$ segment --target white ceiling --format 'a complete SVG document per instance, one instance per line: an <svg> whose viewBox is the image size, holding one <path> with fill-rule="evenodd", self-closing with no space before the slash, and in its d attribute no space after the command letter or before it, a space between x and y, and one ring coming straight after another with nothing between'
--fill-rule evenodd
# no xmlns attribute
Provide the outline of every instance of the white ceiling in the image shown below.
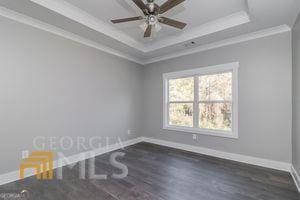
<svg viewBox="0 0 300 200"><path fill-rule="evenodd" d="M110 23L110 19L123 18L142 15L140 9L130 0L84 0L86 1L78 0L65 0L68 2L98 18L100 20L118 29L135 39L144 44L156 42L173 35L183 34L185 32L209 22L246 9L246 5L244 0L226 0L226 4L223 4L224 0L189 0L164 14L164 16L176 19L184 22L188 24L184 31L179 30L165 25L162 30L154 37L150 40L143 38L143 32L139 27L144 21L140 21L118 24L114 25ZM160 5L167 0L156 0L155 2Z"/></svg>
<svg viewBox="0 0 300 200"><path fill-rule="evenodd" d="M188 23L187 27L182 31L166 26L162 25L162 30L150 39L143 38L143 32L139 27L142 23L142 21L113 25L110 21L112 19L122 18L141 15L142 13L131 0L32 0L0 0L0 7L10 10L0 10L0 15L16 20L15 13L7 11L14 11L45 23L59 28L80 37L95 43L101 47L109 48L112 51L116 52L115 55L121 55L141 63L146 63L157 58L161 58L186 52L192 49L198 49L213 43L216 43L243 35L283 25L292 26L297 16L300 6L300 0L191 0L187 0L179 6L164 14L164 16ZM155 0L158 5L162 4L166 0ZM186 45L192 41L197 44L191 45ZM33 22L26 23L32 25Z"/></svg>

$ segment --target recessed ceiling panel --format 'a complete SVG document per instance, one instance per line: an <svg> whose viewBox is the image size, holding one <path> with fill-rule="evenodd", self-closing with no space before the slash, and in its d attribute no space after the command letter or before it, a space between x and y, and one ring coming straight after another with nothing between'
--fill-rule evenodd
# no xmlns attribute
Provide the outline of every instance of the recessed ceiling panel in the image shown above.
<svg viewBox="0 0 300 200"><path fill-rule="evenodd" d="M186 28L181 31L171 27L163 25L161 31L155 34L151 38L145 39L143 30L139 27L144 21L140 21L118 24L113 24L109 21L114 19L138 16L143 14L139 8L134 4L132 0L0 0L0 16L12 19L24 23L22 17L17 16L9 11L5 11L6 8L10 10L32 18L27 20L27 24L36 27L36 22L39 28L40 23L46 23L46 27L53 26L82 37L96 43L113 49L139 62L144 63L151 62L160 58L167 59L170 55L201 48L216 43L242 37L253 32L268 30L272 34L278 34L277 27L286 27L280 30L289 31L289 27L284 24L286 24L292 27L300 8L299 0L188 0L164 14L164 16L188 23ZM156 0L157 5L161 5L165 0ZM42 21L37 23L35 19ZM272 31L273 26L276 32ZM9 17L7 12L10 12Z"/></svg>
<svg viewBox="0 0 300 200"><path fill-rule="evenodd" d="M162 29L153 37L149 39L143 38L143 30L139 27L144 21L131 22L113 25L109 20L114 19L137 16L142 14L138 7L130 0L83 0L65 0L69 3L85 11L104 22L113 26L122 31L126 34L143 43L147 43L157 41L165 38L171 35L177 35L183 32L168 26L162 25ZM188 0L171 10L165 13L164 16L170 17L179 20L188 24L184 31L186 31L210 22L237 12L245 10L246 5L244 0L226 0L225 5L223 0ZM156 0L155 3L159 5L163 4L167 0Z"/></svg>

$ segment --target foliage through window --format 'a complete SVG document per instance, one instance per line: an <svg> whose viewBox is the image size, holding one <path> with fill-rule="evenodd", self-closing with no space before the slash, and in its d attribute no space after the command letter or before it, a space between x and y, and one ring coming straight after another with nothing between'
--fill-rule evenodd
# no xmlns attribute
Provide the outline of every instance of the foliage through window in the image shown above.
<svg viewBox="0 0 300 200"><path fill-rule="evenodd" d="M232 115L232 108L231 104L232 100L232 72L226 72L224 73L209 75L199 76L199 126L200 128L220 130L227 131L231 131L232 123L231 117Z"/></svg>
<svg viewBox="0 0 300 200"><path fill-rule="evenodd" d="M237 94L235 94L237 91L237 63L232 63L230 64L217 66L179 72L164 74L165 91L164 118L164 128L168 129L191 132L232 137L237 137Z"/></svg>

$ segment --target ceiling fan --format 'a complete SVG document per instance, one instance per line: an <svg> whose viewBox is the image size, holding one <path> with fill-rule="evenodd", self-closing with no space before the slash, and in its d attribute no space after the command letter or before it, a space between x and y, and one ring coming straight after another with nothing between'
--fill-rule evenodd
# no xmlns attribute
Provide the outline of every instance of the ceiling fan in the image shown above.
<svg viewBox="0 0 300 200"><path fill-rule="evenodd" d="M144 35L145 38L151 36L152 31L153 27L154 27L158 26L158 22L167 25L180 29L184 29L187 24L182 22L165 17L161 16L164 13L185 1L186 0L168 0L160 6L155 3L154 4L154 0L147 0L147 4L146 4L141 0L132 0L142 11L144 15L145 16L140 16L127 18L111 20L111 22L115 24L133 21L144 20L145 18L146 25Z"/></svg>

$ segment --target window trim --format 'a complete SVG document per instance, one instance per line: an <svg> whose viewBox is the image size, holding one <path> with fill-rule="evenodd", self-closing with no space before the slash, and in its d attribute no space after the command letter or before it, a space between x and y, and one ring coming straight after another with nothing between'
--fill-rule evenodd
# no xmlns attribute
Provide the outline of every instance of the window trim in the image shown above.
<svg viewBox="0 0 300 200"><path fill-rule="evenodd" d="M222 137L238 139L238 74L239 62L230 63L212 66L205 67L189 70L180 71L168 73L163 73L163 129L167 130L184 132L191 133L201 134L205 135ZM169 102L168 100L169 96L168 81L171 79L175 79L189 77L194 77L203 75L216 74L220 73L229 72L230 70L232 73L232 131L226 131L207 129L199 128L195 128L195 119L198 120L199 113L193 115L194 127L189 127L169 125L169 117L168 106ZM199 102L199 94L197 92L194 97L197 98L193 100L194 107L197 106ZM198 85L196 80L194 88L195 92L198 91ZM198 102L196 105L194 102ZM198 80L198 78L194 79Z"/></svg>

